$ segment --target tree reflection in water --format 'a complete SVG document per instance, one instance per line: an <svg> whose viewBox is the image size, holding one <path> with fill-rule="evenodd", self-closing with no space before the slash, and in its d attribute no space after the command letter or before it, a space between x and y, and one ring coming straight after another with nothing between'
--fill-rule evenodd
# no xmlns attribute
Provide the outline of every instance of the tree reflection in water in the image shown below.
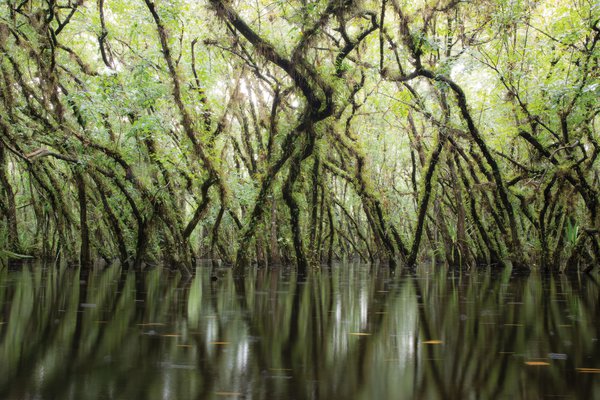
<svg viewBox="0 0 600 400"><path fill-rule="evenodd" d="M388 271L350 264L314 271L302 280L287 269L255 270L244 279L234 278L228 270L213 271L207 266L199 267L191 280L183 280L177 273L156 269L140 274L122 272L117 266L92 272L86 277L71 269L35 266L0 271L2 314L0 322L0 398L81 399L188 399L221 398L269 399L478 398L542 398L548 396L591 398L600 396L600 360L599 287L594 276L514 276L483 271L463 273L421 271L415 275L390 276ZM209 279L215 272L220 276L216 281Z"/></svg>

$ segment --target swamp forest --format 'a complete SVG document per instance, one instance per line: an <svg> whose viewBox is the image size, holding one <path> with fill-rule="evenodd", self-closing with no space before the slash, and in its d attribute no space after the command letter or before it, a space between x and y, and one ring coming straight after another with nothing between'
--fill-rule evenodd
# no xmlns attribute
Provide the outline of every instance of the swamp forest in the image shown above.
<svg viewBox="0 0 600 400"><path fill-rule="evenodd" d="M593 398L600 395L600 164L600 2L591 0L0 0L0 399L193 399L197 398L312 399Z"/></svg>

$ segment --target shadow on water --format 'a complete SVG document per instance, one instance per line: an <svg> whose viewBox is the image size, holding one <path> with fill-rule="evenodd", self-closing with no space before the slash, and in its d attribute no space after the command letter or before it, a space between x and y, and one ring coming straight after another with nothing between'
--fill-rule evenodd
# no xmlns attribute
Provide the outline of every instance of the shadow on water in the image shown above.
<svg viewBox="0 0 600 400"><path fill-rule="evenodd" d="M198 267L192 280L183 280L179 274L157 268L144 273L122 272L117 266L95 271L86 276L75 270L28 264L0 271L0 399L201 399L224 398L269 399L343 399L408 398L421 399L516 398L596 398L600 396L600 288L594 276L514 276L483 271L435 273L424 269L415 274L390 276L388 272L357 265L340 265L298 277L288 269L255 270L244 279L234 279L229 269L214 270L207 265Z"/></svg>

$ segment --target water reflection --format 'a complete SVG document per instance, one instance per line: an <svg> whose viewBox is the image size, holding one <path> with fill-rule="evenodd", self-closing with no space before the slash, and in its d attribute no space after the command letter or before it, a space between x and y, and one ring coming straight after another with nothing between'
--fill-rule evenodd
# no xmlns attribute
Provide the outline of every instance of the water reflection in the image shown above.
<svg viewBox="0 0 600 400"><path fill-rule="evenodd" d="M384 270L371 270L365 266L344 265L328 270L318 270L302 281L288 270L258 270L243 280L233 278L228 270L219 270L216 282L209 278L216 272L201 266L193 279L183 280L178 274L156 269L143 274L123 273L116 267L93 272L86 277L70 269L25 266L16 271L0 270L0 399L202 399L206 398L283 399L357 399L412 398L416 399L521 398L594 398L600 397L599 286L594 277L520 277L482 272L468 274L428 273L391 278Z"/></svg>

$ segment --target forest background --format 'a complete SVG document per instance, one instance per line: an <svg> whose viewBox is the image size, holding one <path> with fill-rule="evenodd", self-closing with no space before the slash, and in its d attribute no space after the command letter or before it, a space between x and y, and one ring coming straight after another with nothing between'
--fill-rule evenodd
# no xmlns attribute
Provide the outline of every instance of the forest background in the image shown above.
<svg viewBox="0 0 600 400"><path fill-rule="evenodd" d="M597 1L521 0L393 0L241 1L3 0L0 7L0 258L31 256L90 265L100 258L138 269L147 264L164 263L189 274L197 258L220 259L242 273L249 265L295 264L300 272L346 257L410 268L431 258L454 268L487 265L549 271L590 270L600 262L598 139L600 79L600 5Z"/></svg>

